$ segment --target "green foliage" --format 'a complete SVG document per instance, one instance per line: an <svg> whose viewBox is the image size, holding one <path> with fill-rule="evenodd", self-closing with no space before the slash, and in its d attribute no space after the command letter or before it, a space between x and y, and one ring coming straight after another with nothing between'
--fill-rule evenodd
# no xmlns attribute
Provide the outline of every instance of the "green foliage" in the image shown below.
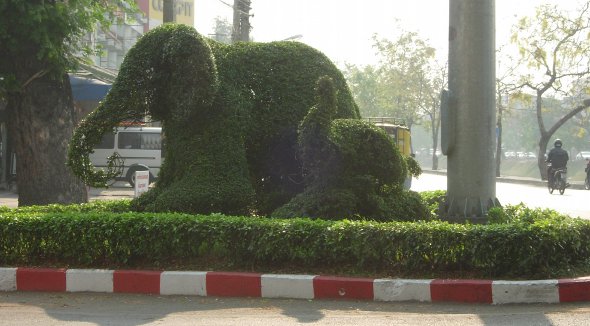
<svg viewBox="0 0 590 326"><path fill-rule="evenodd" d="M229 46L210 40L206 40L193 29L183 25L166 24L145 34L128 53L112 89L101 106L85 119L76 132L70 147L69 166L87 183L95 186L103 185L112 174L94 170L88 159L88 155L101 136L122 121L141 119L146 113L162 121L167 153L155 187L131 205L139 211L171 211L204 213L219 212L230 214L269 213L302 191L302 166L297 157L297 128L314 103L314 86L320 76L329 76L334 82L337 92L335 117L358 118L359 114L341 73L323 54L303 44L294 42L254 43L241 43Z"/></svg>
<svg viewBox="0 0 590 326"><path fill-rule="evenodd" d="M67 69L74 68L81 53L91 53L90 49L80 42L82 37L95 28L98 23L107 28L113 18L113 13L122 9L116 6L121 3L123 9L132 12L138 9L134 0L109 1L105 0L45 1L3 0L0 4L0 11L2 15L0 21L0 44L2 44L2 54L0 58L0 90L14 91L19 90L27 80L37 73L37 78L48 73L57 78L61 78Z"/></svg>
<svg viewBox="0 0 590 326"><path fill-rule="evenodd" d="M424 191L420 193L420 195L423 201L428 208L431 213L431 216L436 217L440 217L439 210L444 202L446 195L446 190L436 190L434 191Z"/></svg>
<svg viewBox="0 0 590 326"><path fill-rule="evenodd" d="M535 97L535 106L538 135L539 139L533 143L538 145L538 156L542 157L546 152L548 143L559 129L569 120L588 108L590 103L582 101L587 97L588 89L587 79L590 74L590 58L587 54L587 50L590 46L590 14L590 1L580 2L580 7L568 12L555 5L544 4L536 8L536 13L534 17L524 17L513 28L513 34L511 40L518 48L520 56L519 69L522 73L518 77L518 84L522 93L526 90L531 91ZM559 97L576 99L572 101L566 101L555 110L551 110L552 106L545 103L549 97ZM539 174L545 179L546 175L546 168L544 163L541 159L538 163Z"/></svg>
<svg viewBox="0 0 590 326"><path fill-rule="evenodd" d="M273 213L274 217L306 217L330 219L371 219L380 221L426 219L430 214L418 194L402 190L402 186L406 176L406 164L397 148L383 130L368 122L352 119L337 119L332 121L331 118L336 109L335 91L330 78L321 78L318 83L318 105L312 108L303 121L299 130L299 140L302 154L303 166L307 173L305 190Z"/></svg>
<svg viewBox="0 0 590 326"><path fill-rule="evenodd" d="M419 164L415 158L411 156L408 156L404 157L406 168L407 166L408 173L408 177L412 176L414 177L418 177L422 174L422 170Z"/></svg>
<svg viewBox="0 0 590 326"><path fill-rule="evenodd" d="M360 114L364 117L380 117L392 115L392 113L386 111L381 104L380 92L381 88L381 80L379 76L380 71L377 67L370 65L360 67L353 65L347 64L343 72L345 76L354 98L359 107Z"/></svg>
<svg viewBox="0 0 590 326"><path fill-rule="evenodd" d="M107 268L192 268L197 262L213 262L215 266L200 265L206 268L251 270L275 272L293 268L303 272L315 270L398 276L403 275L444 275L451 272L461 272L469 276L522 278L564 276L569 268L580 267L587 263L590 252L590 221L570 218L549 211L531 210L521 206L507 209L500 213L506 217L504 222L486 225L452 224L438 221L414 222L327 221L318 219L274 219L226 216L217 214L207 216L172 213L113 213L129 203L93 203L96 209L53 206L49 208L0 209L0 266L49 266ZM491 214L500 214L499 209L494 209Z"/></svg>
<svg viewBox="0 0 590 326"><path fill-rule="evenodd" d="M334 152L334 149L329 140L330 129L330 125L337 110L337 104L336 91L332 79L327 76L324 76L319 79L316 87L317 99L317 105L313 106L303 120L298 131L298 142L307 185L316 182L327 182L326 171L332 168Z"/></svg>
<svg viewBox="0 0 590 326"><path fill-rule="evenodd" d="M405 120L410 127L418 120L424 111L432 110L433 104L439 102L440 87L439 72L437 68L433 67L435 50L419 37L416 32L406 31L399 27L400 35L394 40L383 39L374 34L373 40L380 62L373 66L358 67L348 66L345 73L348 79L356 101L358 102L363 116L368 117L396 117Z"/></svg>
<svg viewBox="0 0 590 326"><path fill-rule="evenodd" d="M349 177L366 175L370 175L376 178L376 186L403 184L407 173L403 157L397 148L383 130L371 123L359 120L345 119L337 119L332 122L331 128L330 139L338 149L343 173L339 178L346 179L347 175ZM334 173L327 170L326 173Z"/></svg>

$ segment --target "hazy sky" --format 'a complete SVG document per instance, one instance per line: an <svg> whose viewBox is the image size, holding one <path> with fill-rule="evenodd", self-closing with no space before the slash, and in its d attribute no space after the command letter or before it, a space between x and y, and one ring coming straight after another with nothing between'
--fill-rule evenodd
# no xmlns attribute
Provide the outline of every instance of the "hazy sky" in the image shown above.
<svg viewBox="0 0 590 326"><path fill-rule="evenodd" d="M255 41L263 42L280 40L296 35L303 35L299 40L323 52L341 67L345 63L361 65L376 63L375 51L373 47L372 35L376 34L394 41L399 26L408 31L415 31L432 46L436 48L439 57L446 59L448 50L447 44L449 0L269 0L252 0L251 35ZM508 43L511 26L521 17L534 14L534 8L543 3L552 3L571 8L577 4L579 0L496 0L496 45ZM202 35L212 34L215 16L225 17L231 24L232 18L232 9L224 3L233 4L233 0L195 0L195 27Z"/></svg>

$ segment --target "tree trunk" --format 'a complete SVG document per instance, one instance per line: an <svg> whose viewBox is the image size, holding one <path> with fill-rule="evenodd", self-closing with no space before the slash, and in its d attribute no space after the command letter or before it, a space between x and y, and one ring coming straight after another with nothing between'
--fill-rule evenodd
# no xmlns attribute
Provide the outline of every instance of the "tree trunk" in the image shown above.
<svg viewBox="0 0 590 326"><path fill-rule="evenodd" d="M440 127L440 117L436 114L437 112L436 103L434 108L433 106L431 117L432 117L432 135L431 133L433 143L432 150L433 148L432 165L432 170L438 170L438 164L439 162L437 154L436 156L436 151L438 147L438 135Z"/></svg>
<svg viewBox="0 0 590 326"><path fill-rule="evenodd" d="M70 84L68 77L65 73L61 82L52 80L48 77L41 77L26 85L23 91L16 93L8 93L8 130L9 136L13 141L17 159L17 184L19 196L19 206L42 205L56 203L63 204L87 202L88 198L86 188L82 182L72 174L71 170L66 166L66 162L69 140L71 139L74 127L75 115Z"/></svg>
<svg viewBox="0 0 590 326"><path fill-rule="evenodd" d="M547 166L545 160L545 155L547 151L548 143L552 134L546 133L545 133L541 135L539 142L538 162L538 166L542 181L543 180L547 180Z"/></svg>
<svg viewBox="0 0 590 326"><path fill-rule="evenodd" d="M502 121L503 107L501 103L502 100L501 96L499 97L498 98L498 103L500 103L498 107L497 126L497 133L496 156L496 177L500 177L501 175L501 163L503 155L502 154Z"/></svg>
<svg viewBox="0 0 590 326"><path fill-rule="evenodd" d="M542 115L542 97L544 90L539 90L537 97L537 118L540 134L538 160L538 167L542 180L547 180L547 170L545 160L545 155L550 139L560 127L564 125L567 121L580 112L589 108L590 106L590 98L584 100L581 105L576 107L558 120L552 127L546 130Z"/></svg>

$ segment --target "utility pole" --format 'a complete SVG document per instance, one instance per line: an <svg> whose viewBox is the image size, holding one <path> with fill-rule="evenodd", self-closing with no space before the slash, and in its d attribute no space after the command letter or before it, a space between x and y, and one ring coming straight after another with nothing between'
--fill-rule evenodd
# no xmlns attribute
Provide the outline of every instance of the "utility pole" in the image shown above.
<svg viewBox="0 0 590 326"><path fill-rule="evenodd" d="M443 96L442 129L442 145L444 154L448 156L447 185L447 197L445 207L446 218L451 221L462 222L468 220L472 222L485 222L485 216L490 208L499 205L496 195L494 153L495 155L495 100L495 0L450 0L449 33L449 89L447 96Z"/></svg>
<svg viewBox="0 0 590 326"><path fill-rule="evenodd" d="M232 43L240 41L247 42L249 41L249 34L251 27L249 22L251 5L251 0L234 0L233 11L233 20Z"/></svg>
<svg viewBox="0 0 590 326"><path fill-rule="evenodd" d="M163 23L174 22L176 21L175 8L175 0L163 0Z"/></svg>

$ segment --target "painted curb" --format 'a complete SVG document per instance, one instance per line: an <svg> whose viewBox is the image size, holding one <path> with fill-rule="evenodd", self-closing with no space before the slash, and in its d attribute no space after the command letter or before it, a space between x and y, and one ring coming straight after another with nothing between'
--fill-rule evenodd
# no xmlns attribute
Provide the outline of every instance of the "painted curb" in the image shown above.
<svg viewBox="0 0 590 326"><path fill-rule="evenodd" d="M130 293L164 295L178 295L307 299L339 299L392 302L412 301L429 302L450 302L496 304L534 303L590 302L590 277L567 279L521 281L487 280L419 279L379 279L308 275L268 274L229 272L168 271L34 268L0 268L0 291L98 292L111 293Z"/></svg>

